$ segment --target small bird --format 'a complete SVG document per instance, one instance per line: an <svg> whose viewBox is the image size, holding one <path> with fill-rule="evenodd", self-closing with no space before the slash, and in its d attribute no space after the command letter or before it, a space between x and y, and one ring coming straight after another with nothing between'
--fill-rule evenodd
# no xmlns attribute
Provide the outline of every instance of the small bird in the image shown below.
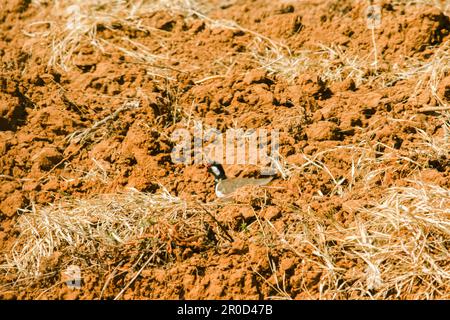
<svg viewBox="0 0 450 320"><path fill-rule="evenodd" d="M217 197L222 198L232 196L232 194L240 188L246 186L252 185L257 186L265 185L271 181L273 177L262 178L258 179L254 178L227 178L224 170L222 165L215 162L207 165L208 171L214 176L215 180L215 193Z"/></svg>

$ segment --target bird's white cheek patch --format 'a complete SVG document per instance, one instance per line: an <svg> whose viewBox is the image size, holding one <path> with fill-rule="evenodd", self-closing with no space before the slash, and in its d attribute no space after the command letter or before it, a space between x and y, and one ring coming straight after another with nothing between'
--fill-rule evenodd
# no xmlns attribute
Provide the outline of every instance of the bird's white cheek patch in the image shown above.
<svg viewBox="0 0 450 320"><path fill-rule="evenodd" d="M220 176L220 172L218 168L214 166L212 166L211 169L213 171L214 175L219 176Z"/></svg>

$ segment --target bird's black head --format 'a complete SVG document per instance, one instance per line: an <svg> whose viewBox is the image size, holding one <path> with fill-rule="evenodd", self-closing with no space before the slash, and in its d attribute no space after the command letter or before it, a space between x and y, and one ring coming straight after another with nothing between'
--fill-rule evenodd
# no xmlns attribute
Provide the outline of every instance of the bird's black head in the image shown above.
<svg viewBox="0 0 450 320"><path fill-rule="evenodd" d="M209 164L208 163L207 169L208 167L208 172L210 172L214 177L216 182L220 180L222 180L226 179L225 171L224 170L222 165L218 163L214 162Z"/></svg>

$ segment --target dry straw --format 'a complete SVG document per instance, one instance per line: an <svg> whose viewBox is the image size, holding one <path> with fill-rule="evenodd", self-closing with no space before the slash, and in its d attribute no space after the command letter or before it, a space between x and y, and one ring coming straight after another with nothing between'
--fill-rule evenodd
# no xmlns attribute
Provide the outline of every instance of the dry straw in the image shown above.
<svg viewBox="0 0 450 320"><path fill-rule="evenodd" d="M3 271L19 277L29 277L40 278L42 261L56 253L62 253L68 260L64 263L69 264L79 257L95 257L99 250L111 250L131 244L136 246L139 241L144 240L151 246L143 251L151 251L172 240L177 241L189 236L202 235L202 225L204 209L194 205L189 206L187 202L171 195L165 188L161 187L162 191L158 194L143 193L133 189L126 193L101 195L88 199L72 200L68 199L43 207L33 207L27 210L23 210L19 218L18 229L20 233L14 245L6 257L6 263L2 267Z"/></svg>
<svg viewBox="0 0 450 320"><path fill-rule="evenodd" d="M288 229L281 230L268 221L263 222L260 227L271 248L277 248L291 251L301 259L302 263L297 268L305 272L299 279L299 285L304 294L317 298L317 290L320 298L329 299L424 299L449 298L450 267L448 263L450 256L450 191L442 187L417 181L409 181L411 185L407 187L397 187L388 189L382 199L369 203L356 210L356 219L349 225L344 225L330 216L321 214L310 209L297 212L297 218L292 221ZM317 289L311 287L311 272L318 277ZM283 278L284 273L274 271L274 278ZM278 289L279 296L285 298L285 294Z"/></svg>

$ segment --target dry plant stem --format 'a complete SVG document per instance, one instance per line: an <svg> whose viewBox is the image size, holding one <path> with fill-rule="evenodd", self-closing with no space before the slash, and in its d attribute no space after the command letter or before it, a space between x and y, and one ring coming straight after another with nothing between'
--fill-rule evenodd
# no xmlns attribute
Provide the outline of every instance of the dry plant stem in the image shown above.
<svg viewBox="0 0 450 320"><path fill-rule="evenodd" d="M44 290L37 296L35 300L40 300L43 295L47 292L51 290L61 284L65 282L63 281L59 281L57 282L53 285Z"/></svg>
<svg viewBox="0 0 450 320"><path fill-rule="evenodd" d="M417 110L417 112L423 113L430 112L444 111L448 111L450 110L450 106L425 106L427 107L423 107Z"/></svg>
<svg viewBox="0 0 450 320"><path fill-rule="evenodd" d="M114 299L114 300L118 300L122 295L137 278L150 262L156 255L157 252L162 249L165 245L166 244L163 244L150 256L138 272L136 272L136 273L130 281L119 293Z"/></svg>
<svg viewBox="0 0 450 320"><path fill-rule="evenodd" d="M84 140L89 134L93 132L102 125L112 120L116 119L121 112L137 107L131 102L123 103L123 106L118 109L112 114L97 122L91 127L86 129L83 131L78 133L74 133L69 136L69 140L73 139L77 143L81 142L81 143L76 150L72 152L61 160L42 176L37 180L41 183L47 177L60 165L75 155L81 150L83 146L86 141Z"/></svg>
<svg viewBox="0 0 450 320"><path fill-rule="evenodd" d="M13 176L1 174L0 177L1 178L9 180L15 180L18 178L13 177Z"/></svg>
<svg viewBox="0 0 450 320"><path fill-rule="evenodd" d="M226 77L222 75L212 75L214 76L209 76L202 79L198 80L194 82L196 85L200 84L209 80L218 79L222 79Z"/></svg>
<svg viewBox="0 0 450 320"><path fill-rule="evenodd" d="M37 185L40 185L46 177L47 177L59 166L63 163L68 160L73 156L75 155L81 150L82 146L81 144L76 150L72 152L61 160L48 171L42 176L38 179L39 184Z"/></svg>
<svg viewBox="0 0 450 320"><path fill-rule="evenodd" d="M375 36L375 29L373 26L371 29L372 41L374 52L374 63L375 71L379 72L378 71L378 57L377 46Z"/></svg>
<svg viewBox="0 0 450 320"><path fill-rule="evenodd" d="M116 276L117 270L123 265L124 261L121 261L113 270L111 273L111 274L108 275L104 285L103 286L100 294L100 298L99 299L101 300L103 296L104 292L108 286L111 280L115 278Z"/></svg>
<svg viewBox="0 0 450 320"><path fill-rule="evenodd" d="M75 142L84 142L84 140L89 134L93 132L98 128L109 121L115 120L121 112L134 108L137 108L136 103L130 102L126 102L112 114L95 123L92 127L86 129L81 132L72 134L70 138L75 140Z"/></svg>
<svg viewBox="0 0 450 320"><path fill-rule="evenodd" d="M210 216L219 227L225 234L227 236L227 240L230 242L232 242L234 241L233 237L229 234L224 226L216 219L214 215L207 210L200 202L197 202L198 205L203 209L206 214Z"/></svg>
<svg viewBox="0 0 450 320"><path fill-rule="evenodd" d="M252 266L252 271L257 275L271 288L275 291L282 295L284 299L288 300L292 300L292 297L291 297L285 292L271 284L267 279Z"/></svg>

